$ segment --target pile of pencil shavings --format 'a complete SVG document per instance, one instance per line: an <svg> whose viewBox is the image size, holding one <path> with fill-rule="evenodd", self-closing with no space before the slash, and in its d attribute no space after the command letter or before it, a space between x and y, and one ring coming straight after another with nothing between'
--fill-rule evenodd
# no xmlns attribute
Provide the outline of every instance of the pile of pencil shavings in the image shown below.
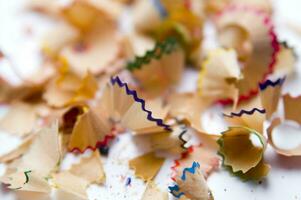
<svg viewBox="0 0 301 200"><path fill-rule="evenodd" d="M19 195L25 195L19 191L26 191L33 195L43 193L50 196L54 189L64 200L64 195L71 195L72 199L88 199L87 189L91 184L106 185L106 173L103 166L113 141L126 132L143 139L149 144L150 150L128 161L128 167L133 170L137 178L144 180L147 184L146 189L142 196L142 200L167 200L169 191L176 198L196 200L208 200L214 197L205 181L212 173L223 166L233 174L245 180L260 180L267 176L271 167L264 159L264 152L269 144L278 153L285 156L301 156L301 144L292 149L284 149L275 142L273 136L282 125L285 119L301 123L300 113L301 97L294 97L281 93L286 77L292 75L297 59L293 49L277 39L272 20L273 10L268 0L229 0L213 1L191 0L154 0L112 1L72 0L67 5L51 0L32 0L27 6L27 12L35 12L57 22L53 29L48 32L40 45L43 56L43 63L31 77L21 77L22 83L15 86L2 76L0 88L0 101L8 110L0 121L0 130L19 138L22 142L16 147L0 157L0 161L6 165L6 171L0 180ZM223 106L223 117L230 127L222 132L208 133L201 119L204 111L217 104ZM164 190L158 187L154 180L169 154L177 158L170 169L171 179L170 187ZM206 38L202 32L207 21L212 22L216 31L219 48L208 51L202 45ZM183 80L183 75L188 65L198 76L194 91L183 93L178 92L177 88ZM125 10L130 10L129 14L132 19L132 31L124 33L118 25ZM79 161L66 170L62 170L61 165L66 155L71 153L77 155L85 153ZM283 102L285 117L281 116L278 107L279 102ZM3 51L0 59L13 63ZM191 138L197 138L197 142L191 144ZM264 123L270 124L266 129Z"/></svg>

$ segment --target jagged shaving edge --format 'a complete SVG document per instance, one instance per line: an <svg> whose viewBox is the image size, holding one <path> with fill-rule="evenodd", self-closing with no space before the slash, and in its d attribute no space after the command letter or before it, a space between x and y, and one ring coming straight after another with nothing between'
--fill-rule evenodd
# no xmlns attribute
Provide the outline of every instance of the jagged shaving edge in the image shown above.
<svg viewBox="0 0 301 200"><path fill-rule="evenodd" d="M70 150L70 152L83 154L87 149L89 149L93 151L96 151L99 147L104 146L108 146L109 142L115 138L115 136L111 134L107 134L109 135L105 135L104 139L100 141L97 141L96 145L94 146L89 146L82 150L81 150L77 147L74 148Z"/></svg>
<svg viewBox="0 0 301 200"><path fill-rule="evenodd" d="M111 77L111 84L113 85L117 84L120 88L125 88L126 94L132 96L133 98L136 102L141 104L141 107L143 111L147 113L147 119L154 122L159 126L164 128L164 129L168 131L172 131L172 130L169 125L165 124L162 119L154 118L151 111L146 109L145 104L145 100L138 97L137 92L134 90L129 89L127 83L123 83L117 75L114 79L114 77Z"/></svg>
<svg viewBox="0 0 301 200"><path fill-rule="evenodd" d="M182 153L180 158L175 160L174 159L174 164L175 165L171 166L172 173L171 178L174 182L175 181L176 171L176 170L180 165L180 160L185 159L188 155L194 151L194 147L196 146L191 146L187 149L188 150Z"/></svg>
<svg viewBox="0 0 301 200"><path fill-rule="evenodd" d="M232 166L230 165L225 164L225 157L224 153L221 152L220 149L219 149L217 153L221 158L222 156L222 166L232 174L235 176L239 177L242 181L246 181L251 180L253 179L246 179L241 176L243 175L245 174L241 171L243 170L234 171ZM221 149L222 148L224 148L223 138L221 136L217 141L217 143ZM222 135L227 132L228 132L229 130L230 132L233 127L228 127L228 129L227 130L222 132L221 135Z"/></svg>
<svg viewBox="0 0 301 200"><path fill-rule="evenodd" d="M24 174L26 178L26 180L24 184L27 184L29 181L29 173L33 172L30 170L26 171L25 170Z"/></svg>
<svg viewBox="0 0 301 200"><path fill-rule="evenodd" d="M142 56L136 56L133 61L128 62L126 67L129 71L133 71L139 69L141 69L143 65L149 64L152 61L150 60L156 59L156 60L160 59L163 55L168 54L169 54L175 50L178 46L178 42L177 42L176 38L172 37L168 37L168 38L161 42L157 42L154 48L154 49L148 51Z"/></svg>
<svg viewBox="0 0 301 200"><path fill-rule="evenodd" d="M192 164L192 166L188 168L185 168L182 173L181 179L184 181L186 180L186 173L188 173L195 174L196 170L196 168L200 168L200 164L199 163L194 161ZM174 186L170 186L168 187L170 191L170 192L174 197L179 198L183 195L184 195L184 192L181 192L179 186L176 183ZM175 192L179 192L181 193L176 194Z"/></svg>
<svg viewBox="0 0 301 200"><path fill-rule="evenodd" d="M262 81L266 80L267 76L273 72L277 59L277 54L278 54L280 50L280 46L278 42L277 35L276 35L272 21L269 15L265 12L259 9L249 6L232 4L217 14L217 17L222 17L222 15L228 12L232 12L236 10L242 10L248 12L252 12L256 15L262 16L263 22L267 28L268 29L268 33L271 40L271 46L274 51L273 52L271 56L271 60L268 67L268 71L264 74ZM258 88L254 88L253 90L252 88L248 94L240 95L239 98L238 103L248 100L254 96L258 94ZM228 105L233 103L233 99L222 99L218 101L218 102L224 105Z"/></svg>
<svg viewBox="0 0 301 200"><path fill-rule="evenodd" d="M279 85L279 86L283 85L283 84L285 81L286 77L282 77L284 78L280 78L273 82L274 81L269 80L269 79L262 83L259 83L259 87L261 91L262 91L269 87L275 87Z"/></svg>
<svg viewBox="0 0 301 200"><path fill-rule="evenodd" d="M187 132L187 127L186 126L182 126L184 127L180 127L182 128L182 132L180 133L178 137L181 142L182 140L181 148L185 149L189 149L186 147L185 148L185 143L186 145L188 141L184 139L184 136Z"/></svg>
<svg viewBox="0 0 301 200"><path fill-rule="evenodd" d="M127 84L122 82L118 76L117 75L114 79L113 76L111 79L111 83L112 85L117 84L119 87L124 88L125 88L126 93L134 98L135 101L141 104L141 107L143 111L147 112L147 118L148 120L156 122L157 125L162 127L166 130L168 131L172 131L172 130L169 125L164 124L162 119L157 119L153 117L152 116L152 112L146 109L145 106L145 101L137 96L137 92L134 90L130 90ZM107 134L102 141L97 141L96 145L94 146L89 146L82 150L76 147L70 150L70 152L78 152L81 154L85 152L88 149L95 151L101 146L107 146L109 142L115 138L115 136L111 134Z"/></svg>
<svg viewBox="0 0 301 200"><path fill-rule="evenodd" d="M179 198L183 195L184 195L184 192L180 192L180 189L178 185L177 184L173 186L170 186L168 187L170 191L169 191L174 197ZM179 192L177 195L176 192Z"/></svg>
<svg viewBox="0 0 301 200"><path fill-rule="evenodd" d="M29 170L28 171L24 171L24 174L25 178L26 178L24 183L22 184L24 185L28 183L29 181L29 174L33 171ZM24 187L20 187L16 188L10 188L13 190L19 190L23 188Z"/></svg>
<svg viewBox="0 0 301 200"><path fill-rule="evenodd" d="M182 174L181 178L184 182L186 179L186 173L188 173L195 174L196 170L196 168L200 168L200 164L199 163L194 161L191 167L190 168L186 168L184 169Z"/></svg>
<svg viewBox="0 0 301 200"><path fill-rule="evenodd" d="M230 115L224 114L222 115L225 117L231 118L236 117L240 117L244 115L252 115L256 112L258 112L262 114L265 114L266 112L266 110L264 109L253 108L252 110L245 110L243 109L238 112L238 113L231 112L231 114Z"/></svg>

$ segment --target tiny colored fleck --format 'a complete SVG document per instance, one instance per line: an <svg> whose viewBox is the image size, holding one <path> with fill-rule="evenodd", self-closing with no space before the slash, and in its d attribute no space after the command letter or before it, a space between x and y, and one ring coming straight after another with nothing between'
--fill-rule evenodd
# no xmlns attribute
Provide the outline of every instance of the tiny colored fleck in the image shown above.
<svg viewBox="0 0 301 200"><path fill-rule="evenodd" d="M99 146L99 151L101 155L106 156L108 156L109 151L109 147L107 146L101 146L100 148Z"/></svg>
<svg viewBox="0 0 301 200"><path fill-rule="evenodd" d="M129 186L131 185L131 178L129 176L126 181L126 184L124 185Z"/></svg>

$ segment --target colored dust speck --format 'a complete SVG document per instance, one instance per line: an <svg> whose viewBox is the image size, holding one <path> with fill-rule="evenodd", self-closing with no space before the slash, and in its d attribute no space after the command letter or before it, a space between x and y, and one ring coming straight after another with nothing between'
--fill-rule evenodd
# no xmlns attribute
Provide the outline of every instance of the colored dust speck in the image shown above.
<svg viewBox="0 0 301 200"><path fill-rule="evenodd" d="M131 181L132 181L130 177L129 176L126 180L126 184L124 185L128 186L131 186Z"/></svg>

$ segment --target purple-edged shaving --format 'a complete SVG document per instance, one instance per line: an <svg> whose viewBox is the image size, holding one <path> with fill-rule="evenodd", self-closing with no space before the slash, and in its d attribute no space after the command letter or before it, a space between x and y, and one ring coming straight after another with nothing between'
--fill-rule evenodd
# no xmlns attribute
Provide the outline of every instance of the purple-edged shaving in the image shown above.
<svg viewBox="0 0 301 200"><path fill-rule="evenodd" d="M258 113L265 114L266 112L266 110L264 109L252 108L254 109L247 111L249 110L241 110L241 111L237 113L231 112L231 114L230 115L224 114L222 115L225 117L233 118L234 117L241 117L241 116L246 114L247 115L251 115L255 113L256 112L260 112Z"/></svg>
<svg viewBox="0 0 301 200"><path fill-rule="evenodd" d="M111 84L113 85L117 84L120 88L125 88L126 94L132 96L136 102L141 104L141 109L147 113L147 119L150 121L156 122L157 125L164 128L164 129L168 131L172 131L172 130L169 125L165 124L164 123L162 119L158 119L153 117L152 114L152 112L146 109L145 104L145 100L138 97L137 92L134 90L129 89L127 83L123 83L118 76L115 77L111 77Z"/></svg>
<svg viewBox="0 0 301 200"><path fill-rule="evenodd" d="M275 81L267 80L265 82L261 83L259 83L260 90L262 91L266 89L268 87L274 87L279 85L281 86L285 81L286 77L282 77L284 78L280 78Z"/></svg>

